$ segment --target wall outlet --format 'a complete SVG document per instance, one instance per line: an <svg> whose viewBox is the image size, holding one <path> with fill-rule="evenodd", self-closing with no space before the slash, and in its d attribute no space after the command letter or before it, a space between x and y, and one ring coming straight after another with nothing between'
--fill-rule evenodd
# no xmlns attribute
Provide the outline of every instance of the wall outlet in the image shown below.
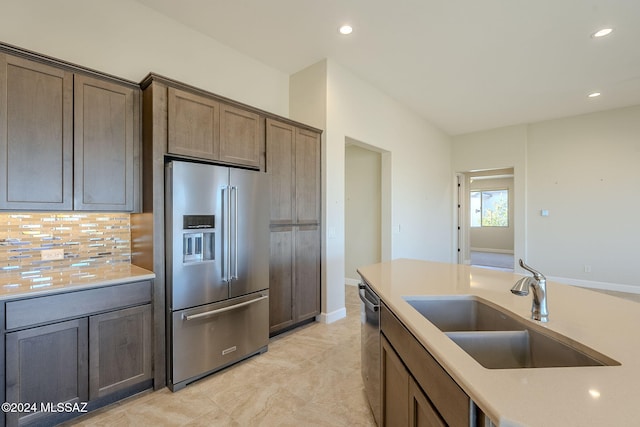
<svg viewBox="0 0 640 427"><path fill-rule="evenodd" d="M591 266L589 265L584 265L584 272L587 273L591 273L592 269L591 271Z"/></svg>
<svg viewBox="0 0 640 427"><path fill-rule="evenodd" d="M51 249L49 250L42 250L41 253L41 260L49 261L54 260L59 260L64 259L64 249Z"/></svg>

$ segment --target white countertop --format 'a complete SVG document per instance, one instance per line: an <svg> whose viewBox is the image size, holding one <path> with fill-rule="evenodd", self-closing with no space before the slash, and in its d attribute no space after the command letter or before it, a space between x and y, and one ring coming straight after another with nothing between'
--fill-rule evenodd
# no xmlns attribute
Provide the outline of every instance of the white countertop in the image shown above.
<svg viewBox="0 0 640 427"><path fill-rule="evenodd" d="M53 272L35 272L31 274L0 274L0 300L4 300L36 296L118 284L142 280L150 280L155 278L155 273L128 263L118 263L98 266L93 268L71 269Z"/></svg>
<svg viewBox="0 0 640 427"><path fill-rule="evenodd" d="M359 272L397 316L492 421L501 426L637 426L640 393L637 383L640 379L640 307L637 303L579 288L547 281L549 321L542 326L566 336L620 362L621 366L511 369L488 369L483 367L405 301L402 296L433 295L475 295L495 303L531 322L531 296L521 297L511 294L510 289L521 275L462 265L402 259L361 267Z"/></svg>

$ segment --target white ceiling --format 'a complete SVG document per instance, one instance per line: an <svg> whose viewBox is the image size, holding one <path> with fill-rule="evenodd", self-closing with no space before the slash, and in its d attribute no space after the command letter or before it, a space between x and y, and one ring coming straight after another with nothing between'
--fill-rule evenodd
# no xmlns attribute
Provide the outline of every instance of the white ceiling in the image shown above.
<svg viewBox="0 0 640 427"><path fill-rule="evenodd" d="M449 134L458 134L640 104L640 0L267 0L137 0L142 3L239 51L287 74L292 74L324 58L330 58L409 107ZM591 39L590 34L603 27L614 27L614 33L602 39ZM354 27L354 33L347 37L338 34L337 27L346 21ZM586 96L595 90L603 95L592 99Z"/></svg>

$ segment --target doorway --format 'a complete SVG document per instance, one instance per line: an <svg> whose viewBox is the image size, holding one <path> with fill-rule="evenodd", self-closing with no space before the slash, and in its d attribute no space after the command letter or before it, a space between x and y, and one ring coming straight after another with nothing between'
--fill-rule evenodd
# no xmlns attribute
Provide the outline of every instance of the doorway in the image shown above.
<svg viewBox="0 0 640 427"><path fill-rule="evenodd" d="M515 228L514 219L514 202L515 198L513 168L478 171L470 171L457 174L458 180L458 205L459 255L457 262L482 267L508 271L514 271L514 232Z"/></svg>
<svg viewBox="0 0 640 427"><path fill-rule="evenodd" d="M382 184L384 171L384 153L360 142L347 138L345 142L345 284L357 285L359 281L357 268L382 261L383 252L383 244L382 233L384 217L382 208L385 197Z"/></svg>

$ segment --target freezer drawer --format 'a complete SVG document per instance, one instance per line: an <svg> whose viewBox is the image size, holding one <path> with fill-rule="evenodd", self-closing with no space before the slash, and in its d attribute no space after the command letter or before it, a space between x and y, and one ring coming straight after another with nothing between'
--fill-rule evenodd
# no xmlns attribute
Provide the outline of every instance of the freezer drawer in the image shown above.
<svg viewBox="0 0 640 427"><path fill-rule="evenodd" d="M197 379L254 354L266 351L268 343L268 319L269 313L268 290L262 291L216 303L206 305L191 309L172 312L172 331L171 344L172 348L171 387L174 391Z"/></svg>

